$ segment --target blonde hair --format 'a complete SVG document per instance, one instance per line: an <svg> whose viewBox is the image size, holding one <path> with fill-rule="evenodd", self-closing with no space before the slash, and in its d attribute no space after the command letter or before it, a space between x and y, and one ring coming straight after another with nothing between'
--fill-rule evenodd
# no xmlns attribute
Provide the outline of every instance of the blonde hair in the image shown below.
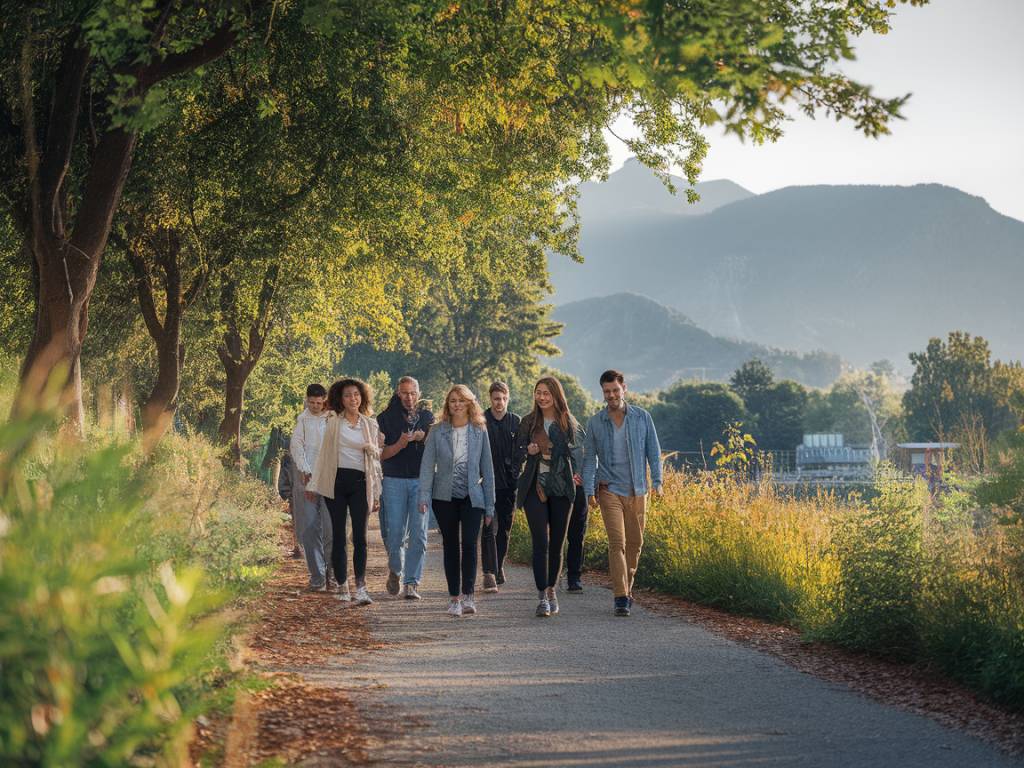
<svg viewBox="0 0 1024 768"><path fill-rule="evenodd" d="M444 398L444 404L440 418L441 422L451 423L451 414L449 406L449 401L452 394L457 393L468 402L467 413L469 423L481 429L486 429L486 421L481 407L475 395L465 384L455 384L450 387Z"/></svg>

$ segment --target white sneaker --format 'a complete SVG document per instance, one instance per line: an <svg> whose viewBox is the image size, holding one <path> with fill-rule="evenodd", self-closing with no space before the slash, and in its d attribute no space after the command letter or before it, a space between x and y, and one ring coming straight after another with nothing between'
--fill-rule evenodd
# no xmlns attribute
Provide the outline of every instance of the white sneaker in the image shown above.
<svg viewBox="0 0 1024 768"><path fill-rule="evenodd" d="M557 599L556 591L553 587L546 590L546 597L549 607L550 615L555 615L559 613L559 607Z"/></svg>
<svg viewBox="0 0 1024 768"><path fill-rule="evenodd" d="M474 597L472 594L462 595L461 601L462 603L462 615L469 615L476 614L477 611L475 605Z"/></svg>
<svg viewBox="0 0 1024 768"><path fill-rule="evenodd" d="M459 598L452 597L450 600L447 612L449 616L456 618L463 616L463 608Z"/></svg>
<svg viewBox="0 0 1024 768"><path fill-rule="evenodd" d="M351 602L352 598L350 592L348 582L341 584L337 587L336 599L343 602Z"/></svg>
<svg viewBox="0 0 1024 768"><path fill-rule="evenodd" d="M355 601L357 605L368 605L374 603L365 586L357 587L355 595Z"/></svg>

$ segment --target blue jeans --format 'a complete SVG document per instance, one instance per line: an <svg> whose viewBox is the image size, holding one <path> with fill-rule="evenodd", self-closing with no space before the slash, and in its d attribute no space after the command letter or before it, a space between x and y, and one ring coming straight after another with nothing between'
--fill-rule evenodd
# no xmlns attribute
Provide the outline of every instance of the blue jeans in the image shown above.
<svg viewBox="0 0 1024 768"><path fill-rule="evenodd" d="M389 570L403 575L403 584L419 584L422 578L427 539L428 516L418 511L418 478L398 478L385 476L383 480L381 506L382 532L388 556Z"/></svg>

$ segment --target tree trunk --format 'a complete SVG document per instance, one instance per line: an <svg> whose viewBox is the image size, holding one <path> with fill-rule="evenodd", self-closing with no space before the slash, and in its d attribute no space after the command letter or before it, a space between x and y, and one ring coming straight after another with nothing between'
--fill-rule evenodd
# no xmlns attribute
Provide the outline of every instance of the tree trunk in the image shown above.
<svg viewBox="0 0 1024 768"><path fill-rule="evenodd" d="M69 179L80 143L78 134L84 90L93 62L82 32L68 34L49 94L52 106L42 126L36 125L36 101L38 89L48 87L32 81L36 55L29 37L22 46L20 94L24 149L29 186L27 239L38 270L37 325L22 367L14 415L36 408L52 386L60 386L71 429L81 435L84 429L80 361L81 350L88 326L88 305L134 153L136 132L115 128L104 133L91 153L80 153L91 157L78 198L70 203ZM173 53L147 64L132 64L128 71L136 80L135 93L141 99L149 88L169 77L190 71L220 56L235 43L235 34L227 22L210 37L189 50Z"/></svg>
<svg viewBox="0 0 1024 768"><path fill-rule="evenodd" d="M228 448L226 460L229 465L241 468L241 453L240 440L242 412L244 401L244 389L249 373L245 366L239 365L225 366L226 377L224 414L218 430L220 443Z"/></svg>
<svg viewBox="0 0 1024 768"><path fill-rule="evenodd" d="M221 444L228 447L227 462L231 465L241 468L241 456L240 437L245 383L261 357L271 325L270 312L276 289L279 267L276 263L267 268L264 274L255 317L249 324L247 344L243 341L238 322L237 287L231 279L222 280L220 297L221 311L226 327L222 343L218 348L218 355L224 368L226 377L224 414L218 432Z"/></svg>

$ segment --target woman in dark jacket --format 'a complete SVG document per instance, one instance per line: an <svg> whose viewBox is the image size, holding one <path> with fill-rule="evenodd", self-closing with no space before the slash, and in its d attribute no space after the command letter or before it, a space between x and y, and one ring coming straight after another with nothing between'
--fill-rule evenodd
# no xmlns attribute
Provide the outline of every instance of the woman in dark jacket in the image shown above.
<svg viewBox="0 0 1024 768"><path fill-rule="evenodd" d="M517 460L526 462L517 484L517 505L524 510L531 533L533 553L532 560L535 582L540 596L536 612L537 617L546 617L559 613L556 586L562 563L562 551L582 466L584 432L570 413L562 386L553 376L538 380L534 390L534 409L521 422L517 438Z"/></svg>

